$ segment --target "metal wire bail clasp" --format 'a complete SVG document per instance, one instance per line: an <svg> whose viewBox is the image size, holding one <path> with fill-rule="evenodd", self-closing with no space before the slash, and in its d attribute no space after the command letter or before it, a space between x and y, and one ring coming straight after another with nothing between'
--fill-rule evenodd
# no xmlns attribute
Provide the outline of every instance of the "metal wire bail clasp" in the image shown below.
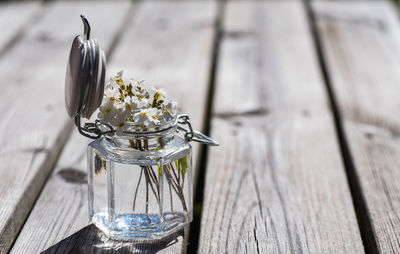
<svg viewBox="0 0 400 254"><path fill-rule="evenodd" d="M178 130L182 130L186 132L185 133L184 135L187 141L195 141L200 143L214 146L218 146L219 142L215 140L200 132L193 130L188 115L183 114L178 116ZM184 124L188 125L188 129L183 127L182 125L186 125Z"/></svg>
<svg viewBox="0 0 400 254"><path fill-rule="evenodd" d="M84 136L92 139L96 139L102 136L102 135L111 134L111 135L115 133L115 131L112 127L111 125L106 124L102 123L98 120L95 121L95 123L85 123L84 126L81 126L81 117L78 113L75 117L75 124L77 127L80 134Z"/></svg>

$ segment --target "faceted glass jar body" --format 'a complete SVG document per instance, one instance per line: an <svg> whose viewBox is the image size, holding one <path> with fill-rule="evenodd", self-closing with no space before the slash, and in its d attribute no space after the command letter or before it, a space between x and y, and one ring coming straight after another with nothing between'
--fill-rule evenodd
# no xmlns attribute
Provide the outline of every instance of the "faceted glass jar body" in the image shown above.
<svg viewBox="0 0 400 254"><path fill-rule="evenodd" d="M89 215L92 222L111 238L119 240L146 239L158 239L176 231L192 221L192 173L191 146L182 138L174 135L176 128L171 128L166 131L152 135L139 136L130 134L110 137L103 137L89 144L88 149L88 155Z"/></svg>

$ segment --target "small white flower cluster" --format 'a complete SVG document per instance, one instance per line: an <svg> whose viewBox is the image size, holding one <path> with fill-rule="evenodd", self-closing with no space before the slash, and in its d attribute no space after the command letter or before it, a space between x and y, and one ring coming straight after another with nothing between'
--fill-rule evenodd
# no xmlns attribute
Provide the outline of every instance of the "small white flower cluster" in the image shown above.
<svg viewBox="0 0 400 254"><path fill-rule="evenodd" d="M148 130L150 128L156 128L174 119L177 114L177 103L166 99L166 92L162 89L157 89L153 87L147 89L143 87L143 81L123 80L123 72L121 71L106 84L102 104L99 109L98 118L104 123L109 124L115 128L117 132L126 131Z"/></svg>

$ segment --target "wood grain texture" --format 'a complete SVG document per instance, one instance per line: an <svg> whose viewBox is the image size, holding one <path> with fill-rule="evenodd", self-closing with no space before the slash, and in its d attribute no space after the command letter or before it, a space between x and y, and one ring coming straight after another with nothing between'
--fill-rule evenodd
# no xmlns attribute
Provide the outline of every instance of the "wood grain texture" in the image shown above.
<svg viewBox="0 0 400 254"><path fill-rule="evenodd" d="M47 182L27 221L24 226L10 253L39 253L54 244L60 241L69 235L81 229L88 223L87 208L87 193L86 154L86 150L89 140L78 133L74 130L72 135L63 151L56 168Z"/></svg>
<svg viewBox="0 0 400 254"><path fill-rule="evenodd" d="M76 131L74 131L64 150L56 168L46 185L31 214L21 232L10 253L43 253L47 254L54 253L128 253L142 252L151 253L157 252L162 253L180 253L183 246L185 232L183 230L171 236L160 241L136 242L119 242L110 240L100 231L93 225L88 225L88 209L86 155L86 151L89 140L81 135Z"/></svg>
<svg viewBox="0 0 400 254"><path fill-rule="evenodd" d="M181 112L189 113L197 128L203 125L206 102L207 86L210 68L214 29L214 23L216 16L216 2L181 2L177 1L163 2L144 1L134 6L131 20L116 47L109 63L109 75L115 74L117 70L125 70L126 77L145 78L151 84L164 88L170 96L179 102ZM104 236L93 227L85 227L88 221L87 200L86 170L86 146L87 142L74 131L72 138L68 143L55 171L50 178L22 230L13 248L11 253L35 253L46 249L45 253L129 253L141 251L167 253L176 253L185 252L187 238L183 232L173 237L158 242L136 243L117 243L104 240ZM65 238L75 232L75 235Z"/></svg>
<svg viewBox="0 0 400 254"><path fill-rule="evenodd" d="M15 43L17 36L22 33L28 24L30 22L34 19L40 8L40 2L0 2L0 29L1 33L0 40L0 55L6 51L8 47L13 46L9 44Z"/></svg>
<svg viewBox="0 0 400 254"><path fill-rule="evenodd" d="M209 150L202 217L199 253L360 253L364 252L334 128L332 115L327 106L327 100L316 59L304 9L300 1L232 1L227 3L217 74L211 136L220 141L221 146Z"/></svg>
<svg viewBox="0 0 400 254"><path fill-rule="evenodd" d="M204 118L212 50L215 29L214 25L217 13L217 4L213 1L208 2L198 1L181 2L177 1L146 1L139 6L132 24L127 27L124 38L118 46L110 66L110 73L116 73L121 70L129 77L144 81L150 85L163 88L168 92L168 96L178 102L179 112L189 114L194 128L198 130L202 128Z"/></svg>
<svg viewBox="0 0 400 254"><path fill-rule="evenodd" d="M83 29L79 14L83 11L94 24L100 24L99 30L94 25L92 31L101 41L101 45L106 48L110 46L112 38L120 24L121 18L115 17L114 12L109 12L112 8L122 13L130 4L126 2L111 3L104 2L94 5L89 2L58 2L47 5L43 15L30 28L21 38L15 46L0 59L0 86L2 90L0 104L0 111L2 115L0 140L0 253L6 253L21 228L56 161L67 139L73 124L65 113L64 102L64 82L66 62L72 40L72 35L81 33Z"/></svg>
<svg viewBox="0 0 400 254"><path fill-rule="evenodd" d="M313 6L328 68L331 75L332 86L340 113L345 137L361 187L366 206L368 215L372 222L372 229L380 253L400 253L400 188L398 182L400 178L400 145L399 141L400 125L399 111L400 105L400 36L398 14L391 4L384 1L380 2L359 3L355 2L334 2L327 3L315 3Z"/></svg>
<svg viewBox="0 0 400 254"><path fill-rule="evenodd" d="M215 32L215 25L217 14L217 3L213 1L189 1L185 2L173 1L146 1L139 6L132 25L128 26L125 35L126 39L122 40L116 51L112 62L109 66L110 73L114 74L123 69L126 76L139 80L145 80L145 84L163 88L168 92L167 96L178 103L178 109L180 113L188 114L194 130L203 130L207 100L208 84L211 66L212 50ZM193 163L196 170L200 147L197 143L193 143ZM196 177L196 171L193 176Z"/></svg>
<svg viewBox="0 0 400 254"><path fill-rule="evenodd" d="M97 227L91 224L70 236L63 241L42 252L42 254L76 253L90 253L113 254L150 253L179 253L183 250L177 248L183 240L184 234L184 230L180 231L160 240L149 241L145 242L138 242L134 243L130 242L118 242L109 240Z"/></svg>

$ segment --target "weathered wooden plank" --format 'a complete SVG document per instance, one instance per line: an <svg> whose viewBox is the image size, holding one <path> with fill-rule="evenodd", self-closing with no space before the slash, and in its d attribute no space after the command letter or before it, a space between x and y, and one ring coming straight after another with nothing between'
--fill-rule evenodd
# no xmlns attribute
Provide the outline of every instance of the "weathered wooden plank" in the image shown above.
<svg viewBox="0 0 400 254"><path fill-rule="evenodd" d="M163 253L179 253L182 248L184 231L161 241L142 243L118 242L107 239L104 234L92 225L87 226L88 222L86 158L86 150L89 140L83 137L76 131L74 131L64 150L56 168L45 187L33 210L10 253L61 253L100 253L114 251L118 253L132 253L132 251L143 251L149 253L156 251Z"/></svg>
<svg viewBox="0 0 400 254"><path fill-rule="evenodd" d="M6 253L21 228L56 161L61 150L70 132L72 124L65 113L64 102L64 82L66 61L72 39L71 35L81 33L82 25L79 15L82 10L100 29L93 27L93 32L101 41L103 47L109 48L123 16L116 17L115 13L124 13L130 3L117 2L102 2L95 5L90 2L58 2L47 5L43 15L7 54L0 59L0 86L2 90L0 104L0 110L2 114L0 142L0 253Z"/></svg>
<svg viewBox="0 0 400 254"><path fill-rule="evenodd" d="M398 182L400 175L400 146L398 140L400 129L400 119L397 112L400 107L400 72L400 36L398 14L391 4L387 2L374 2L366 3L333 1L328 3L317 3L313 5L324 55L331 78L331 84L341 117L345 140L350 150L350 156L356 172L367 211L362 211L371 219L373 237L375 238L377 247L381 253L400 253L400 188Z"/></svg>
<svg viewBox="0 0 400 254"><path fill-rule="evenodd" d="M205 109L208 77L214 32L214 26L216 15L216 3L212 1L206 3L201 1L193 1L186 3L176 3L172 1L150 1L140 6L133 24L126 32L126 38L120 44L116 52L109 72L114 73L123 69L126 74L139 80L144 79L147 83L159 87L164 87L168 92L168 96L177 101L180 112L190 114L193 127L201 130L203 122L203 117Z"/></svg>
<svg viewBox="0 0 400 254"><path fill-rule="evenodd" d="M109 74L113 75L117 71L124 69L126 74L138 79L146 78L149 84L165 88L169 95L179 102L181 111L190 114L196 127L200 128L204 120L204 113L206 101L207 85L209 76L217 6L215 2L192 1L188 2L174 1L165 2L153 1L143 1L134 6L131 20L116 47L109 65ZM183 232L166 241L151 243L118 243L107 241L101 236L97 236L96 228L90 227L84 228L87 224L87 188L85 183L86 179L86 144L85 139L74 133L61 158L56 169L50 178L30 215L13 248L11 253L33 253L47 249L46 253L50 253L77 250L86 253L102 253L102 246L112 243L113 247L129 253L139 251L170 253L184 252L186 248ZM78 230L78 232L61 242L56 243ZM111 250L107 248L104 252Z"/></svg>
<svg viewBox="0 0 400 254"><path fill-rule="evenodd" d="M1 33L0 40L0 54L2 54L10 44L14 42L18 34L22 33L28 22L32 20L35 16L40 8L40 2L18 2L20 3L12 2L0 2L0 29Z"/></svg>
<svg viewBox="0 0 400 254"><path fill-rule="evenodd" d="M119 242L109 240L94 224L90 224L67 238L58 244L54 245L41 254L77 253L116 253L120 254L141 253L180 253L185 251L177 248L183 240L183 230L160 240L149 241L144 243L136 243L119 241Z"/></svg>
<svg viewBox="0 0 400 254"><path fill-rule="evenodd" d="M363 253L363 248L334 128L333 118L329 110L323 82L320 75L304 9L300 1L229 1L226 9L217 75L211 135L221 142L221 146L209 150L202 217L199 253Z"/></svg>

